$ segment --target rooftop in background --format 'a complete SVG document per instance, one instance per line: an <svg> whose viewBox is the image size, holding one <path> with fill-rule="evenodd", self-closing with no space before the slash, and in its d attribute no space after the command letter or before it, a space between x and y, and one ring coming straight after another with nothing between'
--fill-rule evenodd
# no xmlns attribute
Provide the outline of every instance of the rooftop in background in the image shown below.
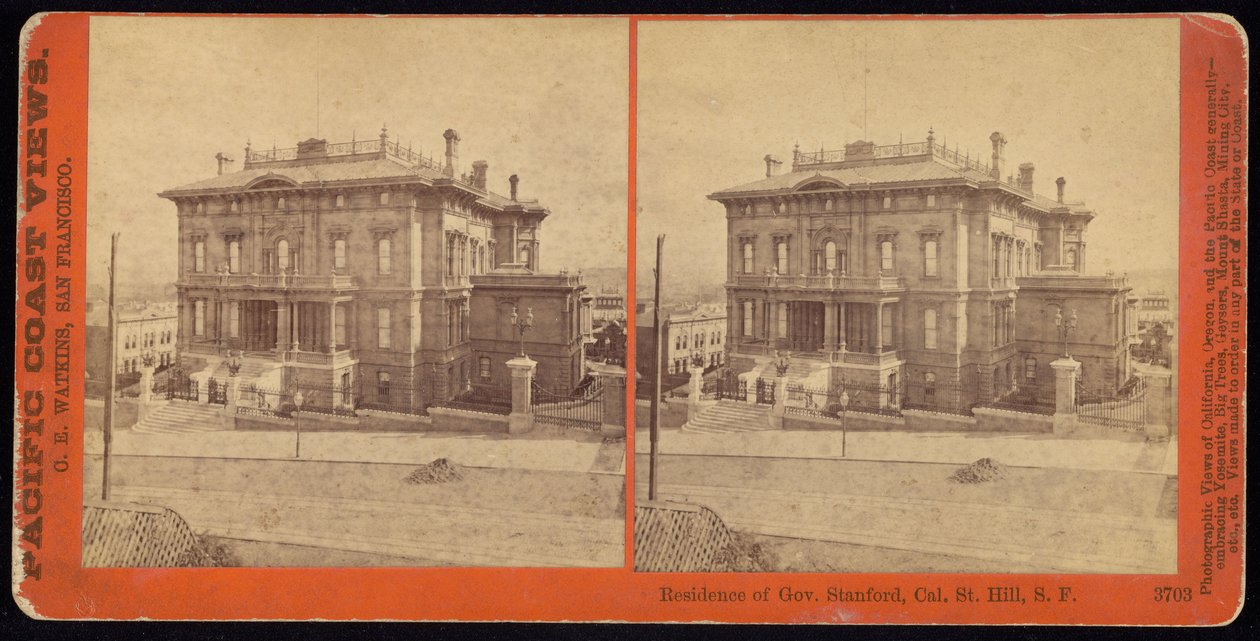
<svg viewBox="0 0 1260 641"><path fill-rule="evenodd" d="M121 323L146 319L171 318L177 316L177 305L175 301L128 301L116 303L116 320ZM86 324L93 326L106 326L108 321L108 302L104 299L88 299L86 313Z"/></svg>
<svg viewBox="0 0 1260 641"><path fill-rule="evenodd" d="M693 303L695 304L667 305L661 305L661 319L663 323L668 322L677 323L726 318L726 312L724 303ZM654 305L650 302L636 304L636 325L640 327L650 327L653 322L653 313Z"/></svg>
<svg viewBox="0 0 1260 641"><path fill-rule="evenodd" d="M994 166L981 160L982 156L947 148L944 144L937 143L933 129L929 131L925 141L878 146L872 142L859 140L845 145L843 149L806 152L794 147L791 171L780 175L777 168L783 163L771 155L765 156L767 178L714 192L711 197L717 199L744 194L802 188L808 191L816 180L832 184L817 186L862 187L892 184L963 179L978 184L996 184L1021 194L1034 204L1049 210L1088 212L1083 203L1064 200L1063 182L1056 182L1059 188L1056 199L1033 192L1032 181L1034 166L1030 163L1021 163L1018 174L1001 175L1006 138L996 131L992 137Z"/></svg>

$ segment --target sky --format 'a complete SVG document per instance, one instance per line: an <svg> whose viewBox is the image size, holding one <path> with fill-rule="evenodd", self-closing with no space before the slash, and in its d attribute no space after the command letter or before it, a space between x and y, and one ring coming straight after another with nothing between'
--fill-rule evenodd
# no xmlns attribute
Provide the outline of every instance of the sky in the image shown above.
<svg viewBox="0 0 1260 641"><path fill-rule="evenodd" d="M1067 200L1083 200L1098 214L1087 231L1087 272L1164 270L1174 274L1178 263L1179 33L1176 18L958 21L855 20L640 23L638 29L637 177L637 289L650 292L656 235L665 232L664 272L695 282L723 282L726 226L722 205L704 198L709 193L764 178L766 153L779 156L789 171L794 143L804 151L842 148L844 143L864 138L879 144L923 141L932 127L938 142L989 159L992 131L1005 134L1008 174L1024 162L1035 163L1035 191L1054 197L1056 177L1065 176ZM1163 285L1175 293L1176 282Z"/></svg>
<svg viewBox="0 0 1260 641"><path fill-rule="evenodd" d="M538 199L552 211L542 228L541 270L625 263L626 241L629 88L627 23L624 19L450 18L274 18L92 17L90 31L89 88L88 285L106 286L110 231L121 231L118 292L135 292L172 280L176 270L177 224L174 205L155 193L216 175L218 151L235 158L240 170L247 140L256 148L291 147L312 136L335 142L374 139L386 125L392 139L440 159L444 152L443 130L454 127L461 135L460 163L467 172L475 159L489 161L489 188L507 195L509 174L520 175L520 197Z"/></svg>

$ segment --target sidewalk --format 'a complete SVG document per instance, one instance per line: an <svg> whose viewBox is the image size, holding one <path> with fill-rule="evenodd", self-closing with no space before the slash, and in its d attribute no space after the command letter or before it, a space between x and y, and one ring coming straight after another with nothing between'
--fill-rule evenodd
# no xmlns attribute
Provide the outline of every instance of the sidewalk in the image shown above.
<svg viewBox="0 0 1260 641"><path fill-rule="evenodd" d="M988 456L1007 466L1043 467L1149 473L1173 476L1177 474L1177 440L1159 443L1059 437L1048 434L1022 434L955 432L878 432L862 431L847 433L846 459L855 460L966 464ZM815 431L779 430L720 433L696 433L665 427L660 433L659 450L662 454L679 455L823 459L842 459L842 432L838 430ZM636 433L635 448L637 455L649 452L648 430L641 428Z"/></svg>
<svg viewBox="0 0 1260 641"><path fill-rule="evenodd" d="M570 472L601 472L607 465L596 466L602 442L598 439L574 440L578 437L531 434L517 436L453 433L328 432L302 432L301 437L301 461L363 462L412 464L427 463L438 458L447 458L463 466ZM112 451L115 455L295 460L296 439L295 432L220 431L200 433L158 434L138 433L125 429L114 432ZM100 454L103 450L101 432L92 431L85 434L85 453ZM617 473L625 474L623 462Z"/></svg>

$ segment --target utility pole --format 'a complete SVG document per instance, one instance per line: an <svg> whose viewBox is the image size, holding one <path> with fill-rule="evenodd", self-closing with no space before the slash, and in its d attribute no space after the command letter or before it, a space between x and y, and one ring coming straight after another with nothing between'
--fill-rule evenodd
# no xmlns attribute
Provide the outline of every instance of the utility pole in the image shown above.
<svg viewBox="0 0 1260 641"><path fill-rule="evenodd" d="M662 257L665 234L660 234L657 239L656 261L654 270L655 284L653 318L653 381L650 411L650 445L649 468L649 500L654 501L657 497L657 468L661 383L661 351L660 294L662 275Z"/></svg>
<svg viewBox="0 0 1260 641"><path fill-rule="evenodd" d="M111 234L111 248L109 274L109 285L107 333L108 373L103 422L103 456L101 497L103 501L109 500L110 484L111 444L113 427L113 408L115 396L117 359L115 346L116 338L115 290L116 272L116 256L119 232Z"/></svg>

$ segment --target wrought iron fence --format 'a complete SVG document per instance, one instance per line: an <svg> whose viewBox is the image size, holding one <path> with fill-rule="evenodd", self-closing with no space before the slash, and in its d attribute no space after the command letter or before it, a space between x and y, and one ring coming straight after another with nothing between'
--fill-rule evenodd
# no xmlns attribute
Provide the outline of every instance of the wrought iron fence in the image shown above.
<svg viewBox="0 0 1260 641"><path fill-rule="evenodd" d="M210 404L223 405L227 405L227 385L212 377L207 380L207 402Z"/></svg>
<svg viewBox="0 0 1260 641"><path fill-rule="evenodd" d="M911 409L969 416L974 405L973 396L957 381L923 382L915 381L906 383L905 394L901 407L905 409Z"/></svg>
<svg viewBox="0 0 1260 641"><path fill-rule="evenodd" d="M285 419L291 419L296 406L292 399L292 394L279 390L251 385L247 385L241 389L237 407L238 414Z"/></svg>
<svg viewBox="0 0 1260 641"><path fill-rule="evenodd" d="M503 415L511 414L512 408L511 388L482 385L473 385L471 389L450 400L438 403L435 406Z"/></svg>
<svg viewBox="0 0 1260 641"><path fill-rule="evenodd" d="M198 385L186 372L178 368L171 368L168 372L165 383L165 393L167 400L181 400L198 401Z"/></svg>
<svg viewBox="0 0 1260 641"><path fill-rule="evenodd" d="M1090 389L1078 383L1076 398L1078 419L1083 422L1126 431L1142 431L1146 419L1147 387L1141 378L1132 378L1119 388L1114 390L1106 388L1098 389Z"/></svg>
<svg viewBox="0 0 1260 641"><path fill-rule="evenodd" d="M602 385L596 380L591 380L570 391L554 391L543 388L535 382L533 388L534 420L539 423L592 431L599 430L602 419Z"/></svg>
<svg viewBox="0 0 1260 641"><path fill-rule="evenodd" d="M350 386L330 385L305 382L297 384L295 389L302 394L301 411L344 417L354 417L357 403L357 395L354 388Z"/></svg>
<svg viewBox="0 0 1260 641"><path fill-rule="evenodd" d="M1038 384L1025 381L1024 385L1015 385L1005 390L1000 391L995 399L977 403L977 406L1048 415L1053 415L1055 410L1055 392L1053 384Z"/></svg>
<svg viewBox="0 0 1260 641"><path fill-rule="evenodd" d="M775 394L776 380L759 378L755 381L755 399L757 404L766 405L775 405Z"/></svg>

